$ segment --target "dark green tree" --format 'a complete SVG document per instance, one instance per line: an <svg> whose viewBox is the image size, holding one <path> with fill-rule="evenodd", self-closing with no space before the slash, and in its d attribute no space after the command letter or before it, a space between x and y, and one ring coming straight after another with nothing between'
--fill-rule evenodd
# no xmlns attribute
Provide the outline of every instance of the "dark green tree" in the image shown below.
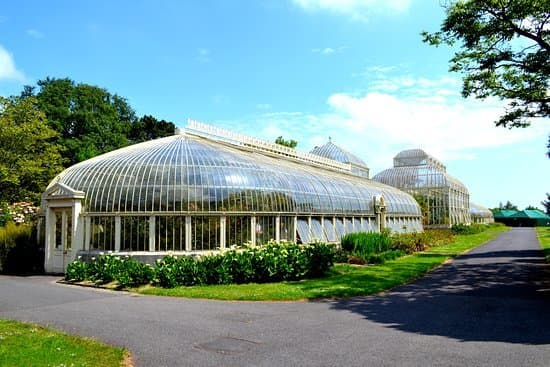
<svg viewBox="0 0 550 367"><path fill-rule="evenodd" d="M297 147L298 143L296 140L285 140L282 136L278 136L280 137L276 138L275 143L280 145L289 147L294 149Z"/></svg>
<svg viewBox="0 0 550 367"><path fill-rule="evenodd" d="M175 123L163 120L159 120L150 115L146 115L138 119L133 125L132 125L129 138L132 143L142 142L172 135L175 133Z"/></svg>
<svg viewBox="0 0 550 367"><path fill-rule="evenodd" d="M496 97L509 102L506 110L499 120L495 122L497 126L512 127L525 127L529 125L529 119L550 116L549 97L550 51L550 4L548 0L454 0L445 2L446 16L439 31L433 33L423 32L424 41L432 45L446 44L453 46L459 43L459 49L450 61L450 71L463 73L462 96L483 99L490 97Z"/></svg>
<svg viewBox="0 0 550 367"><path fill-rule="evenodd" d="M36 204L40 199L40 195L54 176L62 170L63 159L60 153L62 148L56 143L58 135L53 129L48 126L45 116L38 106L38 102L34 97L22 98L13 98L7 99L0 96L0 202L15 202L23 200L30 200Z"/></svg>
<svg viewBox="0 0 550 367"><path fill-rule="evenodd" d="M540 209L531 205L529 205L524 209L527 210L540 210Z"/></svg>
<svg viewBox="0 0 550 367"><path fill-rule="evenodd" d="M499 209L510 210L518 210L518 207L510 202L511 201L507 201L506 204L502 205L502 203L499 204Z"/></svg>
<svg viewBox="0 0 550 367"><path fill-rule="evenodd" d="M136 119L135 113L125 99L102 88L86 84L77 84L70 79L47 78L37 82L38 90L36 96L40 108L45 114L49 125L60 134L58 142L66 148L64 155L70 165L100 154L128 145L128 136ZM22 96L28 96L34 92L33 87L26 87Z"/></svg>
<svg viewBox="0 0 550 367"><path fill-rule="evenodd" d="M546 200L545 200L540 203L544 206L546 213L546 214L550 215L550 193L547 193L546 196L547 196Z"/></svg>

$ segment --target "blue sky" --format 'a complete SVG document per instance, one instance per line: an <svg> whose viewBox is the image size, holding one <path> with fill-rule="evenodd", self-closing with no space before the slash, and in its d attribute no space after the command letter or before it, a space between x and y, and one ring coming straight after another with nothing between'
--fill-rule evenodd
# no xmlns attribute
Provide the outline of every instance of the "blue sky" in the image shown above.
<svg viewBox="0 0 550 367"><path fill-rule="evenodd" d="M448 172L468 186L472 200L489 208L509 200L521 207L539 205L550 190L550 160L544 155L549 129L548 120L535 121L531 128L510 130L494 127L493 122L503 110L503 102L467 100L460 98L460 76L448 73L448 62L453 50L427 46L421 42L420 31L436 31L444 16L439 0L321 0L81 1L7 1L0 9L0 96L20 93L22 86L47 77L66 77L105 88L126 98L139 115L148 114L174 122L182 128L190 117L271 141L280 135L299 141L298 149L307 151L329 139L365 159L373 174L392 166L392 157L402 149L421 148L446 163Z"/></svg>

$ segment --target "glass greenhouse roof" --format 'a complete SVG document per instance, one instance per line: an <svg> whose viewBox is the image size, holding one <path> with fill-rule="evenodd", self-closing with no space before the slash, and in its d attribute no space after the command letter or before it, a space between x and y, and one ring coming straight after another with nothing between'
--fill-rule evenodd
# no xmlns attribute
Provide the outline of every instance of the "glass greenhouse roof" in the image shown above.
<svg viewBox="0 0 550 367"><path fill-rule="evenodd" d="M55 178L49 186L58 182L85 193L84 207L87 212L151 213L228 212L240 213L249 212L270 213L373 214L373 197L380 194L385 198L388 214L420 215L419 207L412 196L389 186L352 175L347 166L335 161L310 154L286 150L271 143L251 138L234 137L230 139L225 132L218 136L212 131L192 124L184 133L135 145L101 155L68 168Z"/></svg>
<svg viewBox="0 0 550 367"><path fill-rule="evenodd" d="M467 188L457 179L447 173L445 165L420 149L404 150L394 157L394 167L383 171L373 177L374 180L396 187L407 190L448 187L454 190L467 193Z"/></svg>
<svg viewBox="0 0 550 367"><path fill-rule="evenodd" d="M324 145L319 147L316 147L309 153L337 161L345 163L354 163L354 164L366 167L367 165L363 160L353 154L338 146L330 141Z"/></svg>
<svg viewBox="0 0 550 367"><path fill-rule="evenodd" d="M472 202L471 201L469 205L470 207L470 215L473 217L487 218L491 218L493 217L493 213L487 208L481 205Z"/></svg>

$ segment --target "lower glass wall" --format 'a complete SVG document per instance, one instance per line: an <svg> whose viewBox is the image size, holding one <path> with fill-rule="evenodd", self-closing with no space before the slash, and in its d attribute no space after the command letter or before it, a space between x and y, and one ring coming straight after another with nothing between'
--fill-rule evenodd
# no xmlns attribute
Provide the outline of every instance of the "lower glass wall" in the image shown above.
<svg viewBox="0 0 550 367"><path fill-rule="evenodd" d="M332 218L324 218L324 227L327 238L329 242L334 242L338 241L338 239L336 233L335 227L334 227Z"/></svg>
<svg viewBox="0 0 550 367"><path fill-rule="evenodd" d="M276 217L268 216L260 216L256 218L256 244L260 245L276 239Z"/></svg>
<svg viewBox="0 0 550 367"><path fill-rule="evenodd" d="M294 241L295 234L294 221L295 217L286 217L282 216L281 218L280 216L280 240L283 240L291 242Z"/></svg>
<svg viewBox="0 0 550 367"><path fill-rule="evenodd" d="M121 251L149 251L149 217L121 217Z"/></svg>
<svg viewBox="0 0 550 367"><path fill-rule="evenodd" d="M156 216L155 235L155 251L185 251L185 217L181 216L176 217L164 216Z"/></svg>
<svg viewBox="0 0 550 367"><path fill-rule="evenodd" d="M252 238L251 233L251 218L247 216L227 216L226 219L226 244L228 247L234 245L241 245L251 241Z"/></svg>
<svg viewBox="0 0 550 367"><path fill-rule="evenodd" d="M312 241L311 234L309 226L309 221L307 217L299 217L297 221L297 238L299 243L308 243Z"/></svg>
<svg viewBox="0 0 550 367"><path fill-rule="evenodd" d="M115 217L90 217L90 243L89 250L111 251L115 250Z"/></svg>
<svg viewBox="0 0 550 367"><path fill-rule="evenodd" d="M220 217L206 216L198 216L196 217L191 217L191 226L192 230L191 239L191 250L194 251L215 250L220 247Z"/></svg>
<svg viewBox="0 0 550 367"><path fill-rule="evenodd" d="M311 240L314 241L326 242L328 241L327 236L324 230L321 222L321 218L312 218L311 221L311 230L312 236Z"/></svg>

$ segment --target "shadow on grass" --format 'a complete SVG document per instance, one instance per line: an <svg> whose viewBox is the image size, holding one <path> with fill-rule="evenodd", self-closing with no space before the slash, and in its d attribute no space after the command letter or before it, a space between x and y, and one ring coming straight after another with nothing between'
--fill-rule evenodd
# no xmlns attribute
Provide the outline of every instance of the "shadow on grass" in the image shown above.
<svg viewBox="0 0 550 367"><path fill-rule="evenodd" d="M377 322L402 331L428 335L438 335L465 341L490 341L539 345L550 343L550 318L547 313L550 308L550 275L547 265L540 261L543 257L542 251L532 250L520 250L516 251L498 251L464 255L453 262L437 269L429 276L395 289L387 295L376 297L366 297L329 301L334 309L350 311L363 315L366 319ZM364 281L373 281L368 276Z"/></svg>

